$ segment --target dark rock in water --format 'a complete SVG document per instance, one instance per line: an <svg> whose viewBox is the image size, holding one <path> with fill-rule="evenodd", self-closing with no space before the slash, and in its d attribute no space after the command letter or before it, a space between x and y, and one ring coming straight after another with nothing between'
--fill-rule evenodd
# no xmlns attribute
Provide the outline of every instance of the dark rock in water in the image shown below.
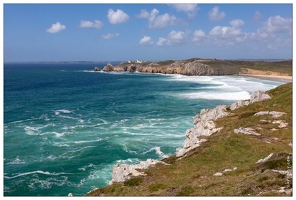
<svg viewBox="0 0 296 200"><path fill-rule="evenodd" d="M96 66L94 69L94 71L100 71L100 68Z"/></svg>
<svg viewBox="0 0 296 200"><path fill-rule="evenodd" d="M114 66L111 64L109 63L105 66L104 67L102 70L106 72L110 72L114 70Z"/></svg>

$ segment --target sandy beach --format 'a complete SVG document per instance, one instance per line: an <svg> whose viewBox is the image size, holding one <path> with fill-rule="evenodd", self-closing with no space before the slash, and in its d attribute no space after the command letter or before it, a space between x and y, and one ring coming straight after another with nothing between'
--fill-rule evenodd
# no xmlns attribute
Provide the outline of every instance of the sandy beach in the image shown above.
<svg viewBox="0 0 296 200"><path fill-rule="evenodd" d="M239 74L239 76L244 76L257 78L271 80L281 80L289 82L292 82L293 81L293 77L291 76L283 76L267 75L263 75L247 74Z"/></svg>

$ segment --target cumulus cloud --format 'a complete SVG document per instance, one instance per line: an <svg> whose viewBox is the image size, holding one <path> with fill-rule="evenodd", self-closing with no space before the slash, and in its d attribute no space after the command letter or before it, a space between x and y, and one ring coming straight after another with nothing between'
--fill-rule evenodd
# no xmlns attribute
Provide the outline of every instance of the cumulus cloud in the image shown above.
<svg viewBox="0 0 296 200"><path fill-rule="evenodd" d="M225 18L226 14L224 12L220 11L219 12L219 7L215 6L213 9L208 12L208 16L210 21L214 21L223 20Z"/></svg>
<svg viewBox="0 0 296 200"><path fill-rule="evenodd" d="M233 20L229 22L230 26L216 26L211 29L207 35L203 30L200 29L193 32L192 42L198 45L202 44L205 45L216 45L220 46L235 45L244 42L254 42L257 44L261 44L265 45L266 49L273 50L277 50L281 48L287 48L292 46L292 18L285 18L278 16L272 16L268 18L262 27L253 32L246 32L242 30L243 26L246 23L242 20L238 19ZM165 44L164 40L161 44Z"/></svg>
<svg viewBox="0 0 296 200"><path fill-rule="evenodd" d="M159 15L159 11L158 10L154 8L150 13L146 10L141 10L140 14L136 15L139 18L143 18L148 19L148 26L150 29L157 28L164 28L168 26L172 26L176 24L177 22L177 18L173 15L169 15L168 13L162 14L164 15Z"/></svg>
<svg viewBox="0 0 296 200"><path fill-rule="evenodd" d="M261 13L258 11L256 11L253 17L254 20L260 20L262 17Z"/></svg>
<svg viewBox="0 0 296 200"><path fill-rule="evenodd" d="M137 18L144 18L149 19L150 18L150 14L147 10L143 9L142 9L140 13L141 14L136 15Z"/></svg>
<svg viewBox="0 0 296 200"><path fill-rule="evenodd" d="M53 24L52 25L48 30L47 28L46 32L51 33L57 33L61 31L66 29L66 26L61 24L59 23L61 22L55 22L57 23Z"/></svg>
<svg viewBox="0 0 296 200"><path fill-rule="evenodd" d="M81 19L79 27L82 28L93 28L100 29L103 25L103 23L102 22L98 20L94 20L94 22L82 20Z"/></svg>
<svg viewBox="0 0 296 200"><path fill-rule="evenodd" d="M115 33L113 34L109 33L102 36L102 38L106 39L110 39L114 37L118 37L121 35L119 33Z"/></svg>
<svg viewBox="0 0 296 200"><path fill-rule="evenodd" d="M285 19L278 15L277 16L269 17L266 23L265 27L263 27L263 31L264 30L268 33L277 33L290 31L292 28L292 19L288 19L288 18Z"/></svg>
<svg viewBox="0 0 296 200"><path fill-rule="evenodd" d="M178 11L180 12L184 12L187 13L189 19L191 19L196 15L198 8L197 4L183 3L179 3L175 4L169 4Z"/></svg>
<svg viewBox="0 0 296 200"><path fill-rule="evenodd" d="M239 19L234 19L236 20L232 20L230 23L232 27L239 27L243 25L244 25L244 21Z"/></svg>
<svg viewBox="0 0 296 200"><path fill-rule="evenodd" d="M206 36L206 34L203 30L199 29L200 30L195 30L193 33L193 39L192 39L194 42L199 41L205 38Z"/></svg>
<svg viewBox="0 0 296 200"><path fill-rule="evenodd" d="M117 11L112 10L114 9L109 9L108 12L108 16L107 14L108 19L111 24L115 24L124 23L128 21L129 20L129 16L126 13L119 9L117 9Z"/></svg>
<svg viewBox="0 0 296 200"><path fill-rule="evenodd" d="M174 45L179 45L183 43L186 36L186 33L181 31L174 31L174 30L170 32L167 38L160 37L157 43L155 44L158 46L162 46L169 45L167 46Z"/></svg>
<svg viewBox="0 0 296 200"><path fill-rule="evenodd" d="M147 36L145 36L140 40L139 44L140 42L140 45L149 46L153 44L153 39L152 41L151 37Z"/></svg>

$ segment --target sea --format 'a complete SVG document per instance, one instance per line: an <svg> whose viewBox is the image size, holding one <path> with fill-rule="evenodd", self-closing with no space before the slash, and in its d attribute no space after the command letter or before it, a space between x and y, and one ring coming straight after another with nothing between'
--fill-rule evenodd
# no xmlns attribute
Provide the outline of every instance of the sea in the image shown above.
<svg viewBox="0 0 296 200"><path fill-rule="evenodd" d="M222 104L229 105L241 99L249 99L251 93L257 90L268 90L285 83L285 81L266 80L240 76L194 76L135 73L94 72L94 66L102 67L108 63L100 63L99 65L89 64L7 63L4 67L4 92L3 157L3 196L67 196L71 193L75 196L83 196L94 189L107 186L112 178L112 167L117 164L137 164L150 158L160 160L175 154L177 148L183 147L186 130L193 127L193 119L195 115L199 114L201 109L210 109Z"/></svg>

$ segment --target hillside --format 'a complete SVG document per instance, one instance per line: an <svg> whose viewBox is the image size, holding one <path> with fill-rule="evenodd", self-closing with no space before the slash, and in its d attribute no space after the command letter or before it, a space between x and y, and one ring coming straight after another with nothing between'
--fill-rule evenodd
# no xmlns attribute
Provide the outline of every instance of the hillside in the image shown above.
<svg viewBox="0 0 296 200"><path fill-rule="evenodd" d="M175 60L170 60L158 62L125 62L120 64L116 66L109 64L102 69L103 71L108 72L134 72L136 71L144 73L156 73L171 74L194 75L204 76L223 75L233 75L250 73L253 74L280 75L292 75L292 60L284 61L265 62L263 61L245 61L227 60L207 59L191 58L193 59L174 61Z"/></svg>
<svg viewBox="0 0 296 200"><path fill-rule="evenodd" d="M157 164L147 169L138 171L145 172L144 176L133 177L124 182L114 183L104 188L97 189L87 194L87 196L292 196L292 162L293 158L292 151L292 83L288 83L266 92L272 98L257 102L232 110L228 106L227 110L230 114L215 121L217 127L223 127L220 131L212 134L198 147L193 149L189 152L181 159L173 156L161 160L169 165ZM234 131L243 127L251 128L255 134L241 134ZM285 112L280 116L272 116L270 111ZM259 115L256 113L264 113Z"/></svg>

